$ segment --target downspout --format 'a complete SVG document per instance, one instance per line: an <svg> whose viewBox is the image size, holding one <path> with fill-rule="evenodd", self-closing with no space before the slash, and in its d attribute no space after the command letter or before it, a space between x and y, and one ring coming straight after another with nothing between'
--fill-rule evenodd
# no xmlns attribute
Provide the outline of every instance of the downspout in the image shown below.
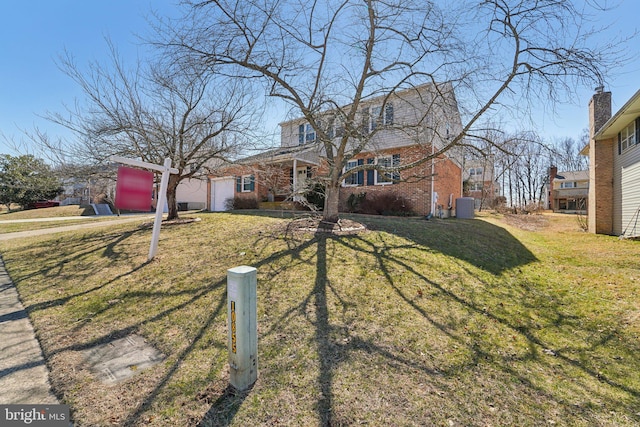
<svg viewBox="0 0 640 427"><path fill-rule="evenodd" d="M430 196L431 204L430 215L433 216L435 215L435 208L434 189L435 191L434 184L435 170L434 157L435 149L435 145L432 141L431 152L432 157L431 162L431 191Z"/></svg>

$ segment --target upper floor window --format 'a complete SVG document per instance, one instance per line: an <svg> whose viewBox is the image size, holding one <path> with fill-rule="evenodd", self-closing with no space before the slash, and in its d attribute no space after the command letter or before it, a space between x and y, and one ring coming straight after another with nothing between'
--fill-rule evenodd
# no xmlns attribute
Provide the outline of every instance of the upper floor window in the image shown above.
<svg viewBox="0 0 640 427"><path fill-rule="evenodd" d="M572 181L570 182L561 182L560 184L560 188L577 188L577 182Z"/></svg>
<svg viewBox="0 0 640 427"><path fill-rule="evenodd" d="M636 125L637 120L631 122L627 127L620 132L618 136L619 140L619 152L624 151L639 142L636 138L636 130L637 132Z"/></svg>
<svg viewBox="0 0 640 427"><path fill-rule="evenodd" d="M316 134L314 129L309 123L299 125L299 145L309 144L315 142L316 138Z"/></svg>
<svg viewBox="0 0 640 427"><path fill-rule="evenodd" d="M483 169L481 168L472 168L468 170L470 171L469 172L470 176L481 176L483 173Z"/></svg>
<svg viewBox="0 0 640 427"><path fill-rule="evenodd" d="M370 108L368 107L363 108L362 113L363 120L362 124L363 132L366 133L372 132L381 127L390 126L394 124L394 109L393 104L387 103L384 107L384 112L382 104Z"/></svg>

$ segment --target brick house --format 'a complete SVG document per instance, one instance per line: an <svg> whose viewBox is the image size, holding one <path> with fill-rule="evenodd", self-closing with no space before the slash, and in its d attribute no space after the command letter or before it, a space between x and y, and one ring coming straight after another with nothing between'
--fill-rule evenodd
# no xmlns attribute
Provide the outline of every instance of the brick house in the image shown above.
<svg viewBox="0 0 640 427"><path fill-rule="evenodd" d="M478 210L485 208L492 207L496 198L500 196L500 186L495 177L495 165L493 156L487 156L489 157L465 159L463 174L463 187L464 197L474 197L474 208Z"/></svg>
<svg viewBox="0 0 640 427"><path fill-rule="evenodd" d="M452 149L432 160L420 161L447 144L450 138L461 131L462 126L451 84L439 85L438 94L448 94L446 101L439 100L433 84L424 84L416 87L397 92L390 96L380 96L362 103L360 110L363 129L373 134L365 149L348 160L339 194L340 211L347 211L349 196L366 193L366 197L382 194L389 194L406 200L415 214L423 215L436 214L439 207L447 213L447 208L455 209L455 200L462 195L462 170L458 150ZM226 168L223 174L229 187L233 176L235 198L263 201L301 201L313 180L327 171L325 156L312 127L303 119L293 119L280 124L280 147L247 158ZM349 169L368 164L389 168L398 167L402 170L385 173L375 169L363 170L349 174ZM328 124L330 134L340 138L344 130L337 121Z"/></svg>
<svg viewBox="0 0 640 427"><path fill-rule="evenodd" d="M640 235L640 223L638 216L640 205L640 90L633 95L615 115L611 115L611 92L605 92L599 87L589 103L590 142L588 146L584 147L581 153L589 156L589 172L588 231L592 233L616 235L631 237Z"/></svg>
<svg viewBox="0 0 640 427"><path fill-rule="evenodd" d="M558 172L557 167L553 166L549 170L549 184L547 187L547 204L546 208L558 213L587 214L589 186L589 170L575 171L564 171Z"/></svg>

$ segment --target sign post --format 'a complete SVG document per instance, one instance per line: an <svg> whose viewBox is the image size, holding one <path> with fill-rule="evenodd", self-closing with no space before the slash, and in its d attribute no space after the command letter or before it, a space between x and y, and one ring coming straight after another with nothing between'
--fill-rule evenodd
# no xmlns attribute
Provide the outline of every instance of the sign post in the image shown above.
<svg viewBox="0 0 640 427"><path fill-rule="evenodd" d="M258 378L257 333L257 268L246 266L240 266L227 270L227 307L228 329L228 348L230 371L230 383L236 390L243 391L248 389Z"/></svg>
<svg viewBox="0 0 640 427"><path fill-rule="evenodd" d="M130 159L118 156L111 156L110 159L112 161L142 168L154 170L162 173L160 188L157 195L156 211L151 243L148 258L149 261L153 259L157 251L158 242L162 219L162 211L165 203L167 186L168 187L169 174L177 174L179 171L175 168L171 168L171 158L165 158L164 165L158 165L133 159Z"/></svg>

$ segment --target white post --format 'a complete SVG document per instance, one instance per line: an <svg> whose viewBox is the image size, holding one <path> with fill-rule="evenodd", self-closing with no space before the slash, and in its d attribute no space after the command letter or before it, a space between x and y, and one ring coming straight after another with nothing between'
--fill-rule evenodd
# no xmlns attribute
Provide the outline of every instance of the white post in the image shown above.
<svg viewBox="0 0 640 427"><path fill-rule="evenodd" d="M298 180L297 171L297 159L295 158L294 157L292 166L293 170L292 191L293 196L292 201L298 201L298 185L297 178Z"/></svg>
<svg viewBox="0 0 640 427"><path fill-rule="evenodd" d="M148 258L149 261L153 259L157 251L158 244L163 212L170 173L171 163L171 158L166 158L164 162L164 169L162 173L160 188L157 195L156 211L154 223L150 248Z"/></svg>
<svg viewBox="0 0 640 427"><path fill-rule="evenodd" d="M247 266L240 266L227 270L227 308L228 330L228 349L230 369L230 383L235 389L240 391L247 390L258 378L257 333L257 269Z"/></svg>

